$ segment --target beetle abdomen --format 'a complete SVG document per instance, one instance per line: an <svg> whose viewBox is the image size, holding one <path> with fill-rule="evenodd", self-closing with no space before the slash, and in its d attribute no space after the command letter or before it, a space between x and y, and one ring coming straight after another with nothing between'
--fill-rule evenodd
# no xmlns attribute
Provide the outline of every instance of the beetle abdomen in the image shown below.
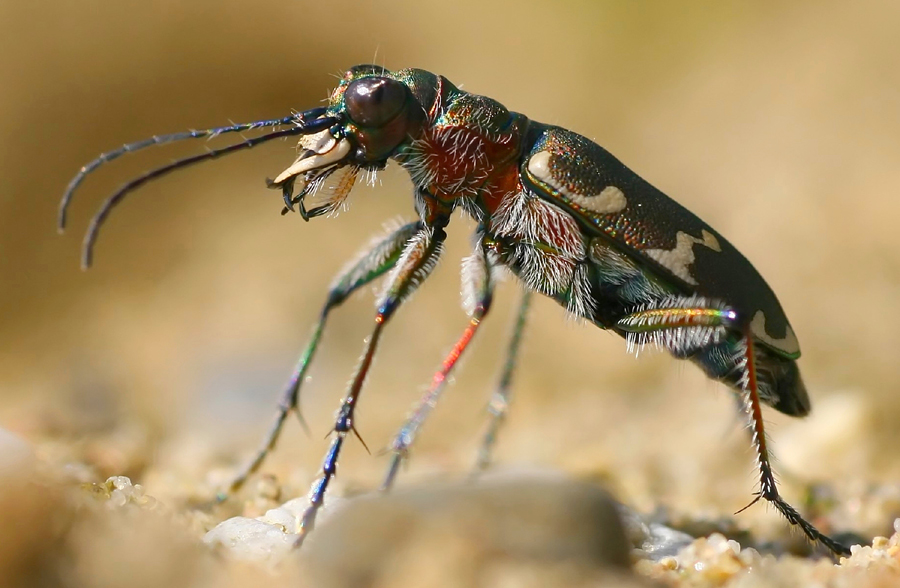
<svg viewBox="0 0 900 588"><path fill-rule="evenodd" d="M801 417L810 413L811 403L796 362L770 351L765 346L754 346L759 398L767 404L787 415ZM742 390L741 378L745 371L736 364L743 350L743 344L732 337L717 345L713 345L702 349L690 359L702 369L710 378L718 380L737 390Z"/></svg>

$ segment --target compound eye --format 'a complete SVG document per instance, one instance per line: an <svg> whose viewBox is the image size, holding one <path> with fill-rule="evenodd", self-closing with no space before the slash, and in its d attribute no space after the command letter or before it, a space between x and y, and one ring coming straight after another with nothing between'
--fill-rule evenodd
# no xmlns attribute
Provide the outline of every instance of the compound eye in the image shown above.
<svg viewBox="0 0 900 588"><path fill-rule="evenodd" d="M344 99L347 111L352 121L363 127L379 127L392 120L402 109L406 103L408 89L404 84L384 77L366 77L350 83L345 92Z"/></svg>

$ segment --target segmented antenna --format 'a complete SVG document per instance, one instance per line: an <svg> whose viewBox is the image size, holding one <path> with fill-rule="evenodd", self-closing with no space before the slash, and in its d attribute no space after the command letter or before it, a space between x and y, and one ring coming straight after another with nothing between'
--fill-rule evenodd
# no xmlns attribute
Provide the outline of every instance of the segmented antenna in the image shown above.
<svg viewBox="0 0 900 588"><path fill-rule="evenodd" d="M58 213L58 230L63 233L66 223L67 209L75 191L87 175L102 165L118 158L127 153L135 152L154 145L161 145L189 139L206 138L213 138L219 135L230 133L254 130L261 128L275 127L304 122L311 118L318 118L326 112L326 107L321 107L299 114L295 114L285 118L258 121L202 130L194 130L164 135L158 135L139 141L126 144L117 149L102 154L92 161L82 167L68 185L61 200Z"/></svg>
<svg viewBox="0 0 900 588"><path fill-rule="evenodd" d="M94 247L101 227L113 208L123 200L126 195L148 182L168 174L178 169L204 161L214 159L235 152L252 148L262 143L288 136L318 132L335 124L338 120L333 117L318 118L307 123L304 117L308 112L281 120L297 125L287 129L276 131L221 148L175 161L169 164L150 171L126 183L104 201L101 207L91 221L83 242L81 266L84 270L91 266ZM77 186L77 181L87 173L104 161L102 156L83 169L81 174L72 183L63 198L60 209L63 221L66 206L71 198L72 185ZM248 123L244 128L250 125L259 125L254 128L265 126L260 123L269 121L261 121L257 123ZM192 138L191 133L181 133L182 138ZM120 149L112 153L117 153L116 157L126 152ZM278 122L267 126L289 124L284 122ZM138 143L145 146L157 143L145 142ZM227 129L236 129L242 125L235 125ZM302 120L302 124L295 124ZM178 135L166 135L170 137Z"/></svg>

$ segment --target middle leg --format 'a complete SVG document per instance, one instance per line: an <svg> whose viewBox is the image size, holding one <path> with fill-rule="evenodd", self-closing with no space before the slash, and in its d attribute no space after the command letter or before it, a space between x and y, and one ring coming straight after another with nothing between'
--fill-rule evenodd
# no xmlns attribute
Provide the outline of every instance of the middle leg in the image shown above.
<svg viewBox="0 0 900 588"><path fill-rule="evenodd" d="M445 359L440 369L435 373L430 387L396 435L390 446L392 455L390 464L382 485L382 491L390 491L401 466L420 428L436 404L445 387L447 378L468 346L491 307L493 292L492 272L494 268L482 241L479 239L476 249L463 263L464 303L470 315L470 321L463 333Z"/></svg>
<svg viewBox="0 0 900 588"><path fill-rule="evenodd" d="M533 292L527 288L523 288L521 300L517 312L512 334L508 345L506 357L500 379L490 401L488 408L490 419L479 450L475 467L472 473L476 475L486 469L490 464L492 452L500 428L504 422L510 404L512 376L516 366L527 316Z"/></svg>

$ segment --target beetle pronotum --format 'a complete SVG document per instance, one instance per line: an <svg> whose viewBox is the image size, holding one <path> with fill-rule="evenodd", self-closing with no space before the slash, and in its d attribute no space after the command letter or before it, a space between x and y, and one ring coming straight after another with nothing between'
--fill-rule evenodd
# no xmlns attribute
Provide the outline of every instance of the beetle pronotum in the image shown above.
<svg viewBox="0 0 900 588"><path fill-rule="evenodd" d="M506 268L519 278L525 290L500 388L494 398L494 417L478 461L483 468L508 399L508 384L532 291L554 298L572 314L623 336L630 351L649 344L696 363L709 377L724 382L740 395L750 424L761 486L753 502L764 498L810 539L841 555L850 550L817 530L780 496L771 467L761 408L763 402L788 415L805 416L811 405L798 371L799 343L776 297L752 265L723 237L690 212L642 179L597 144L566 129L534 122L491 99L461 91L443 77L416 68L392 72L377 66L359 65L346 72L327 105L283 118L154 137L103 154L82 168L69 185L60 205L59 226L64 228L68 204L84 177L102 164L147 146L265 128L265 134L166 165L129 181L107 199L90 224L83 246L83 267L90 266L98 233L113 207L141 185L176 170L283 137L299 135L300 153L295 162L268 184L282 191L286 213L296 207L306 221L342 207L360 171L376 171L393 159L410 173L418 220L398 228L373 244L333 282L313 335L286 388L274 424L259 452L228 488L233 492L256 470L275 443L288 413L297 411L300 386L320 340L328 314L358 288L385 275L385 287L378 300L374 327L333 426L334 436L299 527L299 544L313 527L347 434L354 430L354 410L382 333L395 311L429 274L440 257L451 213L458 207L478 222L473 252L464 262L464 305L471 321L435 376L429 391L392 442L393 457L383 487L389 489L416 434L443 389L444 382L491 307L496 270Z"/></svg>

